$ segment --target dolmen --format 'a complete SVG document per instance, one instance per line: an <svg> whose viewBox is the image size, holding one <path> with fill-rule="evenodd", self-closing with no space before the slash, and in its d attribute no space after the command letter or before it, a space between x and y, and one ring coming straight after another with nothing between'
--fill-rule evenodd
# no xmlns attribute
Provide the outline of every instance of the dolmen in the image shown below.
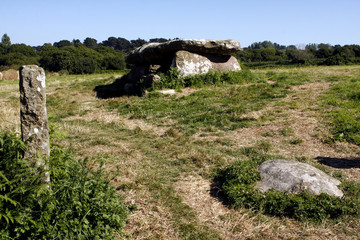
<svg viewBox="0 0 360 240"><path fill-rule="evenodd" d="M132 65L132 69L128 76L131 84L135 84L142 83L149 86L155 82L159 81L160 77L156 74L160 72L165 72L171 68L176 68L182 78L190 75L203 74L213 71L221 71L221 72L242 70L236 58L230 54L241 50L240 42L233 40L218 40L220 41L201 39L178 39L160 43L147 43L131 52L125 59L126 63Z"/></svg>

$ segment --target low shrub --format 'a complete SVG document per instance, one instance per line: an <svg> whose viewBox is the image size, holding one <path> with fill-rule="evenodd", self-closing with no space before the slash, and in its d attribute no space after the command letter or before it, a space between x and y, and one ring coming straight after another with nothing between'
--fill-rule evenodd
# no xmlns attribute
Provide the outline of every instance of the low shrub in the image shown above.
<svg viewBox="0 0 360 240"><path fill-rule="evenodd" d="M348 182L342 184L342 188L345 194L344 198L333 197L326 194L322 194L315 196L306 191L296 194L284 193L279 191L273 190L263 193L253 187L261 178L260 174L257 169L259 165L265 161L271 159L272 157L260 152L256 149L252 148L246 148L243 152L250 157L250 159L237 162L219 171L214 180L220 183L223 192L229 204L236 208L242 207L261 212L269 215L281 217L287 217L302 221L307 221L316 223L328 219L336 219L346 215L351 215L358 216L360 212L359 202L358 197L360 193L360 188L359 184Z"/></svg>
<svg viewBox="0 0 360 240"><path fill-rule="evenodd" d="M51 183L49 188L40 181L38 170L21 157L26 147L24 143L13 134L5 133L0 138L0 239L113 239L117 233L121 234L130 210L122 201L122 197L117 194L114 188L107 179L107 175L101 166L96 169L89 168L86 159L78 161L74 159L69 151L58 147L52 148L50 162Z"/></svg>

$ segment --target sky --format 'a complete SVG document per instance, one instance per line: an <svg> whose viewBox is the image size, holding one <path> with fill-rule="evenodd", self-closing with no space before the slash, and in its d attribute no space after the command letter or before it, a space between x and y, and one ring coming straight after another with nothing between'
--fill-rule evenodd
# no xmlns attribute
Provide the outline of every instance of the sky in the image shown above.
<svg viewBox="0 0 360 240"><path fill-rule="evenodd" d="M299 45L311 43L328 43L332 45L360 44L360 0L231 0L105 0L5 0L1 0L0 29L0 36L6 33L10 37L12 44L19 43L35 46L66 40L78 39L82 41L88 37L94 38L101 42L110 37L121 37L130 40L139 38L147 40L154 38L165 38L169 39L178 38L201 38L218 40L225 39L234 39L239 41L244 48L253 43L267 40L283 45Z"/></svg>

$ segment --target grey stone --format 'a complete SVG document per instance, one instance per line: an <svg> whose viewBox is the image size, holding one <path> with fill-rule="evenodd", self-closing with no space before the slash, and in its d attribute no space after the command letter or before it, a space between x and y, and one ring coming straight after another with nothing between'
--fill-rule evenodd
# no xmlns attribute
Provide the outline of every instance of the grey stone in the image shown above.
<svg viewBox="0 0 360 240"><path fill-rule="evenodd" d="M149 67L150 66L138 65L134 65L131 70L129 74L128 75L128 79L130 79L133 83L137 83L142 79L144 75L148 73Z"/></svg>
<svg viewBox="0 0 360 240"><path fill-rule="evenodd" d="M0 80L3 80L3 75L0 71Z"/></svg>
<svg viewBox="0 0 360 240"><path fill-rule="evenodd" d="M50 154L49 132L48 127L48 122L46 106L45 78L45 73L43 69L35 65L28 65L20 67L20 80L19 84L20 90L20 107L21 129L22 140L27 143L28 147L23 157L35 162L39 166L43 166L46 168L45 164L47 159ZM45 181L49 181L49 176L47 172Z"/></svg>
<svg viewBox="0 0 360 240"><path fill-rule="evenodd" d="M232 56L228 55L201 54L193 53L186 51L177 51L173 59L171 67L177 68L180 72L181 78L189 75L202 74L207 73L210 71L221 71L221 72L242 70L236 58Z"/></svg>
<svg viewBox="0 0 360 240"><path fill-rule="evenodd" d="M157 64L162 65L172 59L175 52L182 50L199 53L215 54L219 55L233 53L242 49L239 42L235 40L219 40L219 41L203 39L179 39L160 43L149 43L142 46L136 49L132 52L126 57L126 62L132 64Z"/></svg>
<svg viewBox="0 0 360 240"><path fill-rule="evenodd" d="M176 91L173 89L168 89L164 90L158 90L154 91L165 95L176 95Z"/></svg>
<svg viewBox="0 0 360 240"><path fill-rule="evenodd" d="M272 188L284 192L288 192L296 194L304 190L306 190L315 195L318 195L322 193L326 193L333 196L342 197L344 193L337 187L341 182L326 174L320 170L308 164L294 161L289 161L278 159L276 160L266 161L259 166L259 169L262 179L261 181L257 183L256 188L263 192L265 192Z"/></svg>
<svg viewBox="0 0 360 240"><path fill-rule="evenodd" d="M143 79L143 83L145 87L150 87L155 83L159 82L161 79L162 78L159 75L155 74L150 73L152 74L144 75Z"/></svg>

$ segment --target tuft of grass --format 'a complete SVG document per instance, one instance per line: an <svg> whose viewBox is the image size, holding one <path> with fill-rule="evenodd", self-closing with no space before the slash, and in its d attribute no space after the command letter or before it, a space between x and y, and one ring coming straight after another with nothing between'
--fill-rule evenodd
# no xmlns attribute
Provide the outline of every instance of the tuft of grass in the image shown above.
<svg viewBox="0 0 360 240"><path fill-rule="evenodd" d="M294 134L294 130L293 129L289 127L286 127L282 129L280 133L281 133L282 136L290 136Z"/></svg>
<svg viewBox="0 0 360 240"><path fill-rule="evenodd" d="M295 139L291 139L289 142L289 143L295 145L300 144L304 141L302 139L298 138L293 138Z"/></svg>

